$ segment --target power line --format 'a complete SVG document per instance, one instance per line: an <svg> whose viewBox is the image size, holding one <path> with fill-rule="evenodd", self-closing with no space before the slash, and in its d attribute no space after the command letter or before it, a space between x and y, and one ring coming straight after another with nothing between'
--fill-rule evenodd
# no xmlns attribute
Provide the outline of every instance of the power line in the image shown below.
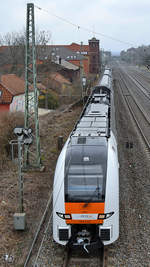
<svg viewBox="0 0 150 267"><path fill-rule="evenodd" d="M103 36L105 38L111 39L111 40L122 43L127 45L134 46L135 46L134 44L124 41L121 40L105 34L99 32L95 32L95 30L93 33L93 30L82 26L77 24L73 23L67 19L59 16L50 12L47 10L35 5L36 8L47 13L51 16L55 17L64 22L70 25L71 25L79 30L81 29L82 30L98 35Z"/></svg>

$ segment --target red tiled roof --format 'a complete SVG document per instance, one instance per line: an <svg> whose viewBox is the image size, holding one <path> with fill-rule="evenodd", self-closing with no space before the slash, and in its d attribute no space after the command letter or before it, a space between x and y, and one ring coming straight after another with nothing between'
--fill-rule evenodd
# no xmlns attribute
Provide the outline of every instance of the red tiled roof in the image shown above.
<svg viewBox="0 0 150 267"><path fill-rule="evenodd" d="M71 45L66 45L65 47L72 50L73 51L78 52L76 51L80 51L81 47L81 45L76 43L72 43ZM89 45L82 45L82 51L87 52L89 52Z"/></svg>
<svg viewBox="0 0 150 267"><path fill-rule="evenodd" d="M1 83L13 96L17 95L22 94L25 92L25 84L24 80L18 77L14 74L5 74L7 75L2 75L1 78L0 83L1 81Z"/></svg>
<svg viewBox="0 0 150 267"><path fill-rule="evenodd" d="M0 104L8 104L9 103L10 104L12 100L13 97L11 93L0 83L0 92L1 90Z"/></svg>
<svg viewBox="0 0 150 267"><path fill-rule="evenodd" d="M70 49L70 50L75 52L80 51L81 47L81 45L76 43L73 43L69 45L46 45L50 47L56 47L54 46L60 47L64 47L68 49ZM82 45L82 50L85 52L89 52L89 45Z"/></svg>
<svg viewBox="0 0 150 267"><path fill-rule="evenodd" d="M49 76L54 80L57 81L62 84L65 83L70 85L72 83L69 81L65 78L63 78L65 77L58 73L53 73Z"/></svg>

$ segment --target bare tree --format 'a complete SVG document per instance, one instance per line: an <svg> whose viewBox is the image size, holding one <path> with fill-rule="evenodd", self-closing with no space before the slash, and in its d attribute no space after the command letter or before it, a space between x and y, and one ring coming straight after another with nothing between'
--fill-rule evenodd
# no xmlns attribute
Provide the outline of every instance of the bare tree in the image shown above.
<svg viewBox="0 0 150 267"><path fill-rule="evenodd" d="M4 42L3 41L3 37L0 33L0 46L2 46Z"/></svg>
<svg viewBox="0 0 150 267"><path fill-rule="evenodd" d="M47 50L47 45L51 39L51 33L48 31L38 31L37 29L36 34L36 51L37 57L38 59L43 58L41 59L46 59L50 58L50 56Z"/></svg>
<svg viewBox="0 0 150 267"><path fill-rule="evenodd" d="M48 31L43 31L45 30L41 31L38 31L37 29L36 34L36 45L45 45L50 41L51 37L51 33Z"/></svg>
<svg viewBox="0 0 150 267"><path fill-rule="evenodd" d="M17 64L21 64L24 65L25 59L25 51L26 37L26 33L24 28L21 32L17 32L7 33L4 35L0 35L0 45L6 46L5 51L3 58L4 64L9 63L16 67ZM42 31L36 31L36 38L37 54L37 58L41 53L41 52L46 54L46 44L50 41L51 37L51 36L50 32ZM2 59L2 54L1 57Z"/></svg>
<svg viewBox="0 0 150 267"><path fill-rule="evenodd" d="M14 32L10 33L7 33L3 36L0 37L0 41L1 45L7 46L3 52L4 58L4 64L8 63L13 65L14 66L20 63L21 64L25 63L24 62L25 44L25 36L23 32Z"/></svg>

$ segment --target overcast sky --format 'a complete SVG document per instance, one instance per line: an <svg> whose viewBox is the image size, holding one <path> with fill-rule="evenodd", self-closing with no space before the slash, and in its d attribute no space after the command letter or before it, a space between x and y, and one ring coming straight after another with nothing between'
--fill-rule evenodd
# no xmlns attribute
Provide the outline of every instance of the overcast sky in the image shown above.
<svg viewBox="0 0 150 267"><path fill-rule="evenodd" d="M41 10L35 7L35 26L40 30L51 31L51 43L56 44L69 44L73 42L80 43L82 40L84 44L88 44L88 39L91 39L95 35L96 38L100 40L100 46L105 50L117 51L126 50L132 46L136 47L142 45L150 45L150 0L37 0L33 1L19 0L6 0L1 1L0 14L0 34L2 35L8 32L21 31L26 24L26 9L27 3L33 2L37 6L43 9ZM73 26L52 15L58 16L67 20L74 24L81 26L81 28ZM82 27L91 30L91 32L82 29ZM120 40L121 42L112 40L111 38ZM105 35L112 38L103 37L103 35ZM99 33L100 34L93 34L93 32Z"/></svg>

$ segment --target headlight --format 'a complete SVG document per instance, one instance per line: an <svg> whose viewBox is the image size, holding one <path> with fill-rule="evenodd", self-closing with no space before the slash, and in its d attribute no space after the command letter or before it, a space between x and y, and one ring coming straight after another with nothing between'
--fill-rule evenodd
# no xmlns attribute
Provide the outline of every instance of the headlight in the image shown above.
<svg viewBox="0 0 150 267"><path fill-rule="evenodd" d="M106 219L107 219L113 215L115 213L113 212L109 212L111 213L102 214L98 214L98 219L103 219L101 220Z"/></svg>
<svg viewBox="0 0 150 267"><path fill-rule="evenodd" d="M67 219L72 219L71 214L64 214L64 218Z"/></svg>
<svg viewBox="0 0 150 267"><path fill-rule="evenodd" d="M65 214L57 212L55 213L62 219L72 219L71 214Z"/></svg>
<svg viewBox="0 0 150 267"><path fill-rule="evenodd" d="M98 219L105 219L105 214L98 214Z"/></svg>

